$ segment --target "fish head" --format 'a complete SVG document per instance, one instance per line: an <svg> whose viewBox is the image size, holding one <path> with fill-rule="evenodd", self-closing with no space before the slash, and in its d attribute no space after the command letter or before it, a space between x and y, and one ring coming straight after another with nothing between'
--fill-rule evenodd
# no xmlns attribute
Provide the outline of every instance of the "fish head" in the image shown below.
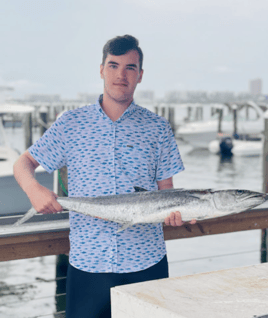
<svg viewBox="0 0 268 318"><path fill-rule="evenodd" d="M236 213L244 211L250 209L259 205L265 202L268 198L267 194L248 190L240 190L234 189L236 190L215 191L213 197L216 208L224 214L227 210L230 213Z"/></svg>

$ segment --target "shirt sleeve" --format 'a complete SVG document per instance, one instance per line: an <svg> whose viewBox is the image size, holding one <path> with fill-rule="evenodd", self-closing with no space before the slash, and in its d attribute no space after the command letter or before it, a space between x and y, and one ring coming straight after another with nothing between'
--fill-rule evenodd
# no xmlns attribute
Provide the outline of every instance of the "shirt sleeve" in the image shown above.
<svg viewBox="0 0 268 318"><path fill-rule="evenodd" d="M66 165L66 146L64 136L64 128L65 118L64 113L44 134L44 135L35 142L28 150L33 157L46 171L50 173L57 169L59 169Z"/></svg>
<svg viewBox="0 0 268 318"><path fill-rule="evenodd" d="M169 178L181 171L185 169L180 155L174 135L171 128L170 124L166 121L165 129L164 127L161 137L159 141L158 162L156 173L156 181L164 180Z"/></svg>

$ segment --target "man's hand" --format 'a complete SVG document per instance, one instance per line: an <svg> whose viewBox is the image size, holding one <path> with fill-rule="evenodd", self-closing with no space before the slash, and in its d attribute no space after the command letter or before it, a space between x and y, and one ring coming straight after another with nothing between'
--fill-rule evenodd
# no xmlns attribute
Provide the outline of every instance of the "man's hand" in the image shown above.
<svg viewBox="0 0 268 318"><path fill-rule="evenodd" d="M177 212L173 212L166 218L165 219L165 224L167 225L176 226L180 226L184 224L185 222L182 221L181 214L179 211L175 211ZM189 222L191 224L195 224L196 222L196 220L194 219Z"/></svg>
<svg viewBox="0 0 268 318"><path fill-rule="evenodd" d="M47 214L59 212L63 210L63 209L56 199L58 197L54 192L39 184L37 184L29 191L27 193L32 205L38 213Z"/></svg>
<svg viewBox="0 0 268 318"><path fill-rule="evenodd" d="M36 211L43 214L54 213L62 211L62 207L56 200L57 196L56 194L40 184L37 181L34 177L34 173L35 169L40 165L31 155L27 150L17 160L14 165L14 176L19 184L23 190L27 195L32 205Z"/></svg>
<svg viewBox="0 0 268 318"><path fill-rule="evenodd" d="M167 225L176 226L180 226L184 224L185 222L182 221L181 214L179 211L175 211L177 212L173 212L166 218L165 219L165 224ZM163 180L157 182L159 191L160 190L169 189L171 189L173 188L173 183L172 178L171 176L170 178ZM189 222L190 224L194 224L197 222L194 219Z"/></svg>

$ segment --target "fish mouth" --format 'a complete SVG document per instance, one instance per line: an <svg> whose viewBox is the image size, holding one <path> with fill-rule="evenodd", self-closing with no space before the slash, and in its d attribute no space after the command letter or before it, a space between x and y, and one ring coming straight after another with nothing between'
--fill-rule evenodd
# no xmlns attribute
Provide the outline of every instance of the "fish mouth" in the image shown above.
<svg viewBox="0 0 268 318"><path fill-rule="evenodd" d="M255 199L259 200L262 199L266 201L267 199L268 201L268 195L266 193L256 192L241 190L236 190L235 193L236 196L238 197L239 201L245 201L251 199Z"/></svg>
<svg viewBox="0 0 268 318"><path fill-rule="evenodd" d="M265 201L268 200L268 195L265 193L255 193L248 195L248 194L242 199L243 201L249 199L255 199L253 198L259 199L261 198L265 200Z"/></svg>

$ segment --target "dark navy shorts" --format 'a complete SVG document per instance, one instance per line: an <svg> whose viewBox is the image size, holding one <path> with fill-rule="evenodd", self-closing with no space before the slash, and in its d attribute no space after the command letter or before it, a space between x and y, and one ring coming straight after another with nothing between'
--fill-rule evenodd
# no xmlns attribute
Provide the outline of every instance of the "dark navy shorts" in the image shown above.
<svg viewBox="0 0 268 318"><path fill-rule="evenodd" d="M141 271L128 273L91 273L82 271L75 268L69 264L67 278L67 288L66 286L67 293L66 298L67 302L66 307L66 318L111 318L110 288L116 286L159 279L168 277L168 268L167 257L165 256L160 262L149 268Z"/></svg>

